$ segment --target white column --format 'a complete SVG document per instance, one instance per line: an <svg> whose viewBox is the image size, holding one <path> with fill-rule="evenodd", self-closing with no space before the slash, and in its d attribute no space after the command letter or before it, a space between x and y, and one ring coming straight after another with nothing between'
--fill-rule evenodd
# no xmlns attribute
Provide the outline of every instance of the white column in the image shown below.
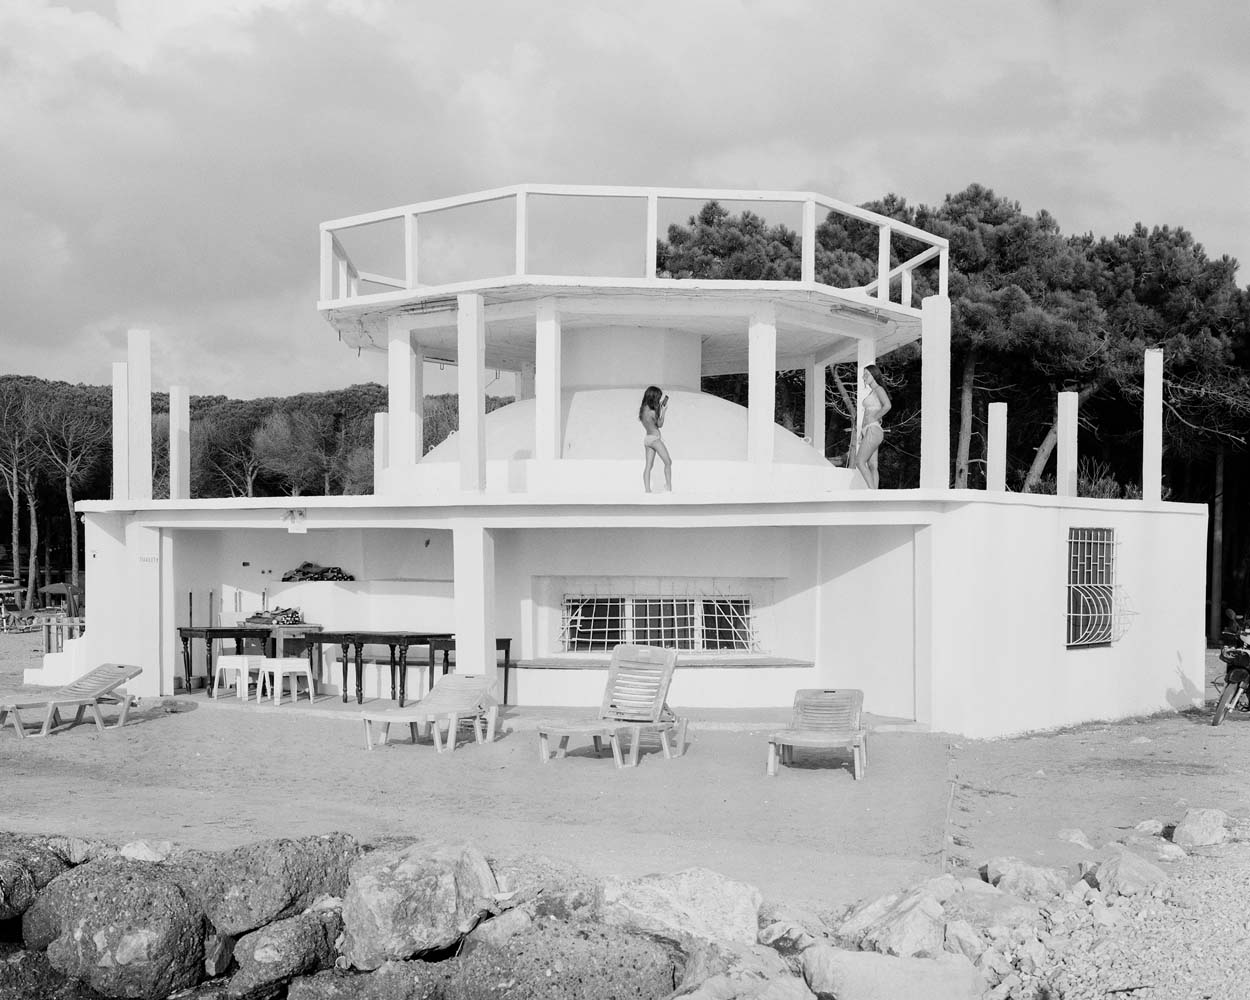
<svg viewBox="0 0 1250 1000"><path fill-rule="evenodd" d="M538 301L536 323L535 395L535 443L534 458L540 460L554 460L562 457L562 438L561 434L562 404L561 346L562 336L560 315L554 298L546 298Z"/></svg>
<svg viewBox="0 0 1250 1000"><path fill-rule="evenodd" d="M527 361L521 364L516 383L518 400L528 400L535 398L535 362Z"/></svg>
<svg viewBox="0 0 1250 1000"><path fill-rule="evenodd" d="M857 360L855 434L855 439L858 443L863 429L863 405L866 398L863 377L865 368L869 365L876 363L876 346L875 341L862 339L857 342Z"/></svg>
<svg viewBox="0 0 1250 1000"><path fill-rule="evenodd" d="M388 446L388 420L389 414L385 412L375 412L374 417L373 458L373 494L378 495L384 492L383 485L384 477L387 466Z"/></svg>
<svg viewBox="0 0 1250 1000"><path fill-rule="evenodd" d="M424 351L412 332L406 327L404 317L393 317L388 320L388 443L387 468L398 469L413 465L422 456Z"/></svg>
<svg viewBox="0 0 1250 1000"><path fill-rule="evenodd" d="M476 524L464 524L453 527L453 578L457 673L486 677L494 681L497 675L495 648L495 542L493 532Z"/></svg>
<svg viewBox="0 0 1250 1000"><path fill-rule="evenodd" d="M922 302L921 377L921 457L920 488L946 489L950 482L950 366L951 310L949 298L931 295Z"/></svg>
<svg viewBox="0 0 1250 1000"><path fill-rule="evenodd" d="M759 307L750 317L748 331L748 461L758 463L771 463L773 459L775 426L776 362L776 330L775 311L770 303Z"/></svg>
<svg viewBox="0 0 1250 1000"><path fill-rule="evenodd" d="M185 386L171 386L169 392L169 499L190 499L190 440L189 392Z"/></svg>
<svg viewBox="0 0 1250 1000"><path fill-rule="evenodd" d="M1143 420L1142 496L1144 502L1156 503L1161 502L1162 480L1163 422L1163 353L1160 348L1145 351L1144 364Z"/></svg>
<svg viewBox="0 0 1250 1000"><path fill-rule="evenodd" d="M1074 497L1078 496L1078 416L1079 394L1073 390L1058 393L1056 464L1056 496Z"/></svg>
<svg viewBox="0 0 1250 1000"><path fill-rule="evenodd" d="M484 300L481 294L461 294L457 296L458 397L459 425L457 433L461 474L461 490L482 492L486 484L484 351L485 345Z"/></svg>
<svg viewBox="0 0 1250 1000"><path fill-rule="evenodd" d="M890 249L891 231L889 225L881 225L879 229L878 265L876 297L881 301L888 301L890 296L890 281L888 276L890 271Z"/></svg>
<svg viewBox="0 0 1250 1000"><path fill-rule="evenodd" d="M807 359L805 385L805 434L822 457L825 453L825 420L826 366L822 363L818 363L813 355Z"/></svg>
<svg viewBox="0 0 1250 1000"><path fill-rule="evenodd" d="M126 362L114 362L112 366L112 500L129 500L129 459L128 379Z"/></svg>
<svg viewBox="0 0 1250 1000"><path fill-rule="evenodd" d="M127 390L129 498L133 500L150 500L152 496L151 390L151 355L149 330L128 330Z"/></svg>
<svg viewBox="0 0 1250 1000"><path fill-rule="evenodd" d="M1003 402L989 403L988 413L987 467L986 476L986 490L993 492L1006 492L1006 464L1007 404Z"/></svg>

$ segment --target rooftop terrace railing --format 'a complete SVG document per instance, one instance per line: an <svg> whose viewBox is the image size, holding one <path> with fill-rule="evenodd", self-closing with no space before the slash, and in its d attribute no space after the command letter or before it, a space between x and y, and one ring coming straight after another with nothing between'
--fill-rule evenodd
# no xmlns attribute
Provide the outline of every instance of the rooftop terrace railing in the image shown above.
<svg viewBox="0 0 1250 1000"><path fill-rule="evenodd" d="M625 254L597 278L663 283L677 280L656 273L661 201L767 203L801 211L801 282L816 284L816 240L818 208L878 228L877 278L855 290L878 300L913 308L913 274L919 266L937 263L939 295L947 295L949 256L947 240L888 217L816 193L670 188L545 185L517 185L404 206L321 223L320 306L392 301L412 293L437 294L447 289L502 278L588 276L568 268L533 268L531 258L538 239L530 208L552 198L600 199L637 207L625 225L640 230L625 239ZM490 250L480 231L463 234L454 250L478 259L462 263L463 278L450 282L444 274L431 281L420 265L424 231L439 224L445 229L446 212L473 209L490 211L511 230L512 247ZM376 255L400 273L360 269L345 244L349 233L372 235ZM924 245L924 249L891 268L892 249L900 249L899 237ZM452 256L444 239L437 250L439 258ZM898 298L890 297L897 280Z"/></svg>

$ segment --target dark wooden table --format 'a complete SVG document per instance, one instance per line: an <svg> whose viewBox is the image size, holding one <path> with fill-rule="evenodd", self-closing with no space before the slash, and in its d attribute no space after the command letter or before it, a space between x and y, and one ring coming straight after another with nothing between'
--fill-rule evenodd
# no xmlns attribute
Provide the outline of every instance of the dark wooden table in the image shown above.
<svg viewBox="0 0 1250 1000"><path fill-rule="evenodd" d="M342 653L342 701L348 702L348 680L349 648L354 647L354 661L356 669L356 698L358 704L363 703L363 647L368 644L387 645L390 651L391 696L402 708L406 699L407 649L413 645L423 645L436 640L454 639L449 633L399 630L324 630L305 637L311 655L312 647L327 643L340 645ZM433 674L433 654L431 653L430 665L431 679Z"/></svg>
<svg viewBox="0 0 1250 1000"><path fill-rule="evenodd" d="M429 676L428 688L433 688L436 657L436 653L441 651L443 655L443 675L448 674L450 665L449 654L455 651L455 637L449 636L431 638L429 642L429 660L428 664ZM511 637L502 637L495 640L496 652L502 652L504 656L503 698L502 702L505 706L508 702L508 685L509 671L511 666L510 655Z"/></svg>
<svg viewBox="0 0 1250 1000"><path fill-rule="evenodd" d="M305 638L308 633L320 631L320 625L306 623L297 625L261 625L197 626L179 627L178 634L182 645L185 691L190 692L192 675L190 640L196 638L204 639L207 677L206 686L211 687L213 674L212 657L212 644L214 640L234 640L236 654L242 655L244 641L250 638L265 643L265 655L278 655L282 643L288 638ZM312 654L310 645L310 664Z"/></svg>

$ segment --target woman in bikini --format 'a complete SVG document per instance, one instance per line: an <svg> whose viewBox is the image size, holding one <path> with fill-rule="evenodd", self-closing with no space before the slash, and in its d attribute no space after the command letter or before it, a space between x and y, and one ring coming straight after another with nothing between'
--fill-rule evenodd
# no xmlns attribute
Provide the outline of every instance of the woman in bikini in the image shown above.
<svg viewBox="0 0 1250 1000"><path fill-rule="evenodd" d="M862 383L866 396L863 403L863 422L860 440L856 455L856 465L868 487L875 490L879 487L878 460L877 452L883 440L884 432L881 420L891 408L891 401L880 381L880 371L874 363L864 367Z"/></svg>
<svg viewBox="0 0 1250 1000"><path fill-rule="evenodd" d="M643 479L646 492L651 492L650 480L655 456L659 455L663 463L667 491L672 492L671 458L667 448L662 439L660 430L663 426L668 402L668 398L659 387L652 385L645 389L639 411L639 419L644 428L644 450L645 464Z"/></svg>

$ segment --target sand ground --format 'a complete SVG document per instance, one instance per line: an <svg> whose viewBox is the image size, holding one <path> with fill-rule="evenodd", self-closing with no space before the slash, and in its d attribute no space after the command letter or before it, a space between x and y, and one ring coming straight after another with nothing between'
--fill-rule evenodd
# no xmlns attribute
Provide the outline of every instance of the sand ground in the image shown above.
<svg viewBox="0 0 1250 1000"><path fill-rule="evenodd" d="M995 855L1012 854L1037 863L1071 865L1087 852L1057 837L1062 828L1080 828L1096 847L1115 838L1144 818L1178 821L1188 806L1211 806L1250 816L1250 715L1237 713L1218 729L1209 726L1209 711L1084 726L1061 732L995 741L966 740L939 733L874 732L867 779L855 783L843 756L804 757L772 779L765 775L766 734L787 712L693 712L687 754L670 762L648 751L637 769L619 770L579 748L563 761L540 764L534 727L542 711L505 708L502 736L493 744L437 755L429 743L364 750L358 714L349 706L321 701L315 713L208 699L197 692L175 699L181 711L170 712L158 701L144 702L124 730L101 734L89 723L46 739L18 740L10 729L0 734L0 829L74 834L115 840L168 839L193 848L225 848L257 839L344 830L367 840L387 836L472 841L493 857L552 857L593 873L635 875L700 864L759 886L766 897L833 911L930 874L981 864ZM37 661L39 635L0 635L0 692L20 688L22 668Z"/></svg>

